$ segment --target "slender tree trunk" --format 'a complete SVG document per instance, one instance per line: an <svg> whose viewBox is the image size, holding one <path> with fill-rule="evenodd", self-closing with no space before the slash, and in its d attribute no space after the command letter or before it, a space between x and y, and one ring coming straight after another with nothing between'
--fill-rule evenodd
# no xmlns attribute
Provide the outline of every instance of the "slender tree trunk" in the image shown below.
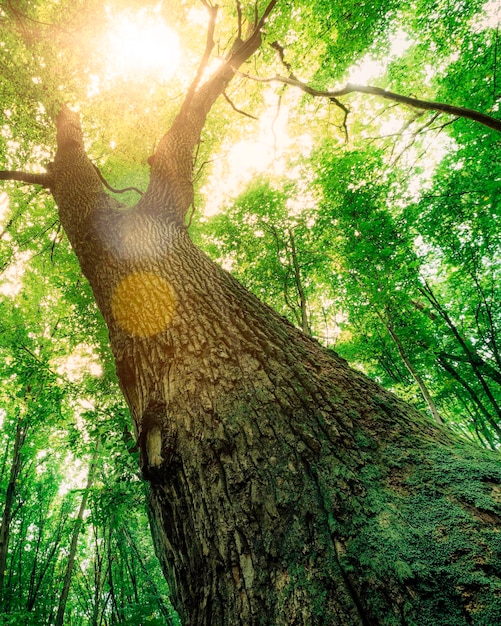
<svg viewBox="0 0 501 626"><path fill-rule="evenodd" d="M444 424L443 420L427 387L423 379L415 369L408 357L400 340L396 333L394 331L390 323L385 323L386 327L396 346L404 364L419 388L423 397L434 420L438 424Z"/></svg>
<svg viewBox="0 0 501 626"><path fill-rule="evenodd" d="M444 370L448 372L454 380L456 380L468 393L471 399L485 419L485 423L488 423L496 434L498 440L501 440L501 428L494 417L491 414L475 390L459 373L447 360L439 355L437 360Z"/></svg>
<svg viewBox="0 0 501 626"><path fill-rule="evenodd" d="M292 230L289 229L288 233L289 235L289 240L291 247L291 253L294 272L294 279L297 292L299 297L301 314L301 327L304 333L311 335L311 329L309 324L307 306L307 302L300 270L295 243L295 239Z"/></svg>
<svg viewBox="0 0 501 626"><path fill-rule="evenodd" d="M501 407L491 390L481 371L481 364L475 356L474 351L470 349L467 343L458 330L445 309L441 305L428 284L423 287L420 292L427 298L430 303L441 316L449 328L466 355L474 373L496 413L499 420L501 420Z"/></svg>
<svg viewBox="0 0 501 626"><path fill-rule="evenodd" d="M136 558L140 567L153 590L158 602L158 606L167 625L172 623L172 607L169 607L165 600L161 595L156 584L141 555L137 546L134 542L127 528L124 526L122 530L124 536L129 546ZM131 582L135 582L131 576ZM136 588L134 584L134 592L136 592Z"/></svg>
<svg viewBox="0 0 501 626"><path fill-rule="evenodd" d="M45 557L42 563L38 563L40 571L39 572L34 587L30 592L30 596L26 606L27 610L30 611L35 607L35 603L40 596L40 591L42 584L46 578L52 579L61 541L64 522L62 517L55 532L52 539L52 545ZM50 581L46 581L46 588L50 588L51 585ZM35 565L34 566L34 570L36 570Z"/></svg>
<svg viewBox="0 0 501 626"><path fill-rule="evenodd" d="M5 496L5 501L0 528L0 605L3 601L4 597L4 585L10 536L11 525L16 488L22 464L21 452L25 441L28 428L20 416L16 428L16 434L8 484Z"/></svg>
<svg viewBox="0 0 501 626"><path fill-rule="evenodd" d="M58 609L55 622L55 626L62 626L64 623L64 615L75 563L78 541L83 521L83 518L94 477L99 450L99 441L98 441L92 458L89 467L87 482L83 492L80 505L72 535L69 554L64 577L62 590L59 598Z"/></svg>
<svg viewBox="0 0 501 626"><path fill-rule="evenodd" d="M224 90L235 70L259 47L262 19L247 41L237 40L228 59L202 87L191 89L178 117L151 159L150 186L136 207L127 210L109 198L85 152L78 117L65 108L58 117L58 149L48 183L59 206L60 218L107 324L120 384L131 410L141 451L144 474L151 484L150 499L154 540L176 604L186 626L325 625L334 626L498 624L501 613L500 472L499 456L463 443L356 371L264 305L193 245L183 222L192 198L192 156L211 105Z"/></svg>

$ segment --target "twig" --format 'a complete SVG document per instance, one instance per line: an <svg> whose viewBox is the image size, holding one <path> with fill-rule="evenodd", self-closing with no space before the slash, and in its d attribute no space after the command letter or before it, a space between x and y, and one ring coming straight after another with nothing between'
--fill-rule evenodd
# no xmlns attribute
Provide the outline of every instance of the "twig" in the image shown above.
<svg viewBox="0 0 501 626"><path fill-rule="evenodd" d="M276 51L282 65L286 68L289 73L289 79L295 82L302 84L295 76L289 63L285 59L285 52L283 47L276 41L271 43L271 47ZM347 119L350 111L346 106L337 99L338 98L333 96L328 99L343 111L344 115L341 127L345 135L346 144L349 140L347 125Z"/></svg>
<svg viewBox="0 0 501 626"><path fill-rule="evenodd" d="M225 92L223 92L223 96L228 103L229 103L233 110L249 118L254 120L258 120L259 118L236 107Z"/></svg>
<svg viewBox="0 0 501 626"><path fill-rule="evenodd" d="M25 20L37 25L38 26L46 26L57 31L59 31L67 35L72 35L71 32L53 23L46 22L35 19L28 15L23 13L13 6L12 0L9 0L8 3L9 8L14 15L18 21L21 29L23 30L26 37L30 38L21 20Z"/></svg>
<svg viewBox="0 0 501 626"><path fill-rule="evenodd" d="M133 186L121 189L116 189L110 186L109 184L103 176L98 167L93 163L91 164L98 175L101 181L106 188L113 193L118 194L125 193L129 191L134 191L142 196L143 192L137 188Z"/></svg>
<svg viewBox="0 0 501 626"><path fill-rule="evenodd" d="M54 262L54 258L55 248L62 226L60 222L59 222L55 237L54 237L51 248L50 259L53 264Z"/></svg>
<svg viewBox="0 0 501 626"><path fill-rule="evenodd" d="M341 127L343 130L345 135L345 139L346 143L349 143L349 137L347 125L347 121L350 110L342 103L335 97L332 97L328 99L344 112L344 115Z"/></svg>

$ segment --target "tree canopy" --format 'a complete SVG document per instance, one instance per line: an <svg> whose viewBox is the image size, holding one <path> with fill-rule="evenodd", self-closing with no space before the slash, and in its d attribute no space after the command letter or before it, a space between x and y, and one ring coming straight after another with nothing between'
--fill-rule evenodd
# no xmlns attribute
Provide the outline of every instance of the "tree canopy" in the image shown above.
<svg viewBox="0 0 501 626"><path fill-rule="evenodd" d="M0 254L1 441L0 618L4 624L52 624L62 609L68 624L133 624L178 623L150 541L145 503L147 489L137 468L139 455L127 406L120 396L106 326L61 225L49 182L56 151L56 120L62 109L79 113L87 154L114 198L132 207L146 192L164 134L230 58L222 97L214 101L195 148L194 195L184 220L194 241L214 260L307 335L460 437L495 451L501 441L500 250L501 162L499 8L496 3L473 0L238 2L182 2L6 0L0 7ZM70 575L69 595L62 606L60 580ZM254 46L249 61L235 43ZM74 542L73 571L67 567Z"/></svg>

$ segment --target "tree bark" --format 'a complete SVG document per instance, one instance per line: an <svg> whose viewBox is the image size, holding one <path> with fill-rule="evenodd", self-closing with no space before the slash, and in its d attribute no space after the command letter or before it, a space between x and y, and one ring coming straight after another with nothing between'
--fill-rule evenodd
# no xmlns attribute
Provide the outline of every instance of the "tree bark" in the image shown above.
<svg viewBox="0 0 501 626"><path fill-rule="evenodd" d="M314 342L259 301L193 245L183 224L177 218L135 209L128 211L116 209L102 192L85 181L96 202L91 208L80 195L78 235L65 216L66 186L55 192L66 227L107 324L121 386L130 406L142 451L144 473L151 482L152 527L157 548L173 594L173 601L185 624L340 624L438 624L468 624L474 615L492 619L501 604L493 589L500 584L500 562L496 553L499 508L495 501L501 478L497 457L477 459L474 447L461 460L452 437ZM482 510L474 507L475 498L482 498Z"/></svg>

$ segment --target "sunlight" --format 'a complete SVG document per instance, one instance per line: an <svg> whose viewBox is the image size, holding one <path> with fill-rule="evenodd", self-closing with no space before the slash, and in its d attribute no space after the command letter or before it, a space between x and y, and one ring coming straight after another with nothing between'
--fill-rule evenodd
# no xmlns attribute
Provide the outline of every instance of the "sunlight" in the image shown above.
<svg viewBox="0 0 501 626"><path fill-rule="evenodd" d="M88 467L83 463L81 459L75 458L71 451L68 451L64 463L66 470L66 476L59 486L58 493L59 497L63 497L73 490L78 489L82 489L86 486L88 471Z"/></svg>
<svg viewBox="0 0 501 626"><path fill-rule="evenodd" d="M283 105L278 108L276 94L272 88L264 96L266 107L260 117L258 136L254 139L243 139L225 148L225 153L216 164L207 183L201 190L206 200L204 211L204 216L211 216L217 213L225 203L236 197L255 175L266 171L278 175L283 175L286 164L283 158L292 144L287 128L289 116L289 108ZM300 141L304 141L304 136L310 136L306 133L300 137Z"/></svg>
<svg viewBox="0 0 501 626"><path fill-rule="evenodd" d="M27 262L32 253L29 249L24 251L14 253L13 259L6 269L2 272L2 280L0 284L0 294L10 297L14 297L20 293L23 285L22 280L26 267Z"/></svg>
<svg viewBox="0 0 501 626"><path fill-rule="evenodd" d="M488 28L497 29L501 22L501 8L499 0L488 0L481 9L483 13L477 16L472 22L473 29L478 32Z"/></svg>
<svg viewBox="0 0 501 626"><path fill-rule="evenodd" d="M105 45L105 50L107 57L108 71L112 78L120 77L124 78L155 74L161 81L167 81L172 77L180 62L181 52L179 40L176 32L168 26L160 14L161 3L153 9L142 9L136 12L126 12L115 14L107 7L107 12L112 25L109 31Z"/></svg>
<svg viewBox="0 0 501 626"><path fill-rule="evenodd" d="M348 70L348 78L347 82L357 84L369 84L370 81L380 77L384 74L390 61L402 55L413 43L407 34L403 30L399 30L390 38L390 50L385 60L375 60L369 53L358 63Z"/></svg>
<svg viewBox="0 0 501 626"><path fill-rule="evenodd" d="M0 225L4 226L3 225L5 221L8 214L10 208L9 203L9 197L5 192L1 192L0 195Z"/></svg>
<svg viewBox="0 0 501 626"><path fill-rule="evenodd" d="M99 358L92 346L82 343L77 345L72 353L68 355L54 359L53 363L55 370L59 375L64 376L71 382L80 382L85 375L97 377L102 376L103 372L102 366L99 361Z"/></svg>

